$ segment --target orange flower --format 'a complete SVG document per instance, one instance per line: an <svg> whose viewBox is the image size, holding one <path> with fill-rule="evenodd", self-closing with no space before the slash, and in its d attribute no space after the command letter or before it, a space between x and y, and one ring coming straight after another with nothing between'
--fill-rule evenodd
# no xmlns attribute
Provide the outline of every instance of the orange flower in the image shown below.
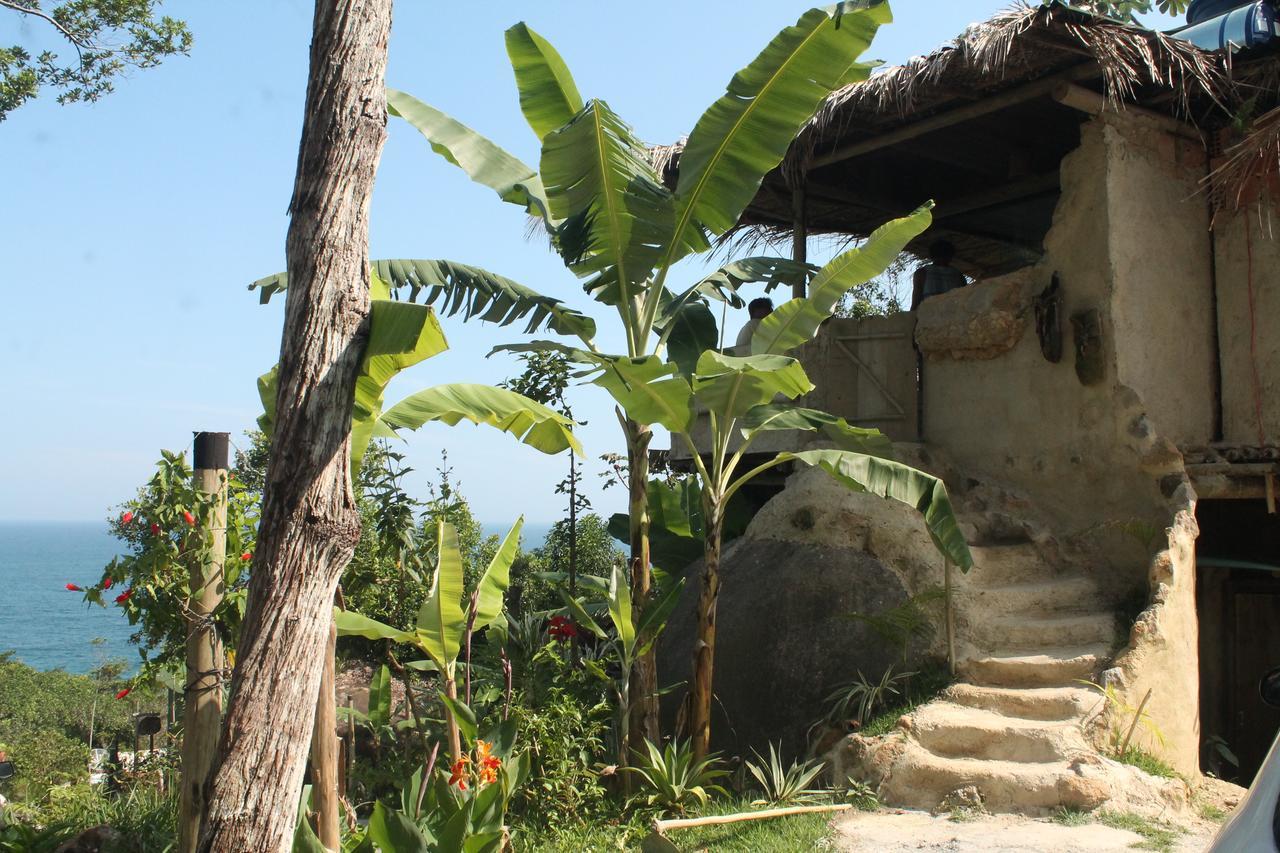
<svg viewBox="0 0 1280 853"><path fill-rule="evenodd" d="M501 760L492 755L492 744L478 739L476 748L477 764L479 768L479 779L481 784L491 784L497 781L497 772L501 765Z"/></svg>
<svg viewBox="0 0 1280 853"><path fill-rule="evenodd" d="M492 751L492 744L480 739L477 740L476 752L478 760L483 762L489 759Z"/></svg>
<svg viewBox="0 0 1280 853"><path fill-rule="evenodd" d="M468 759L464 756L456 761L451 768L451 775L448 782L449 785L456 785L459 790L463 791L467 790L467 769Z"/></svg>

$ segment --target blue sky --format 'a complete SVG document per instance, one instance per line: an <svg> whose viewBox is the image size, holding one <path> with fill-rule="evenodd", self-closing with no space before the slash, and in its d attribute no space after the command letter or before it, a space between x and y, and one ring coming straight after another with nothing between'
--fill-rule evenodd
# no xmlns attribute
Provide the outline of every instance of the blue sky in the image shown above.
<svg viewBox="0 0 1280 853"><path fill-rule="evenodd" d="M4 417L0 424L0 509L1 519L96 519L145 481L160 448L185 448L193 430L245 431L260 412L253 380L277 360L282 301L260 307L246 283L283 268L283 244L301 120L312 7L306 0L171 2L164 11L188 20L196 40L192 55L135 75L99 104L58 107L50 97L22 108L0 124L0 271ZM667 143L687 132L736 70L811 4L802 2L617 2L444 3L398 0L387 81L456 116L526 161L537 163L537 145L520 114L502 37L505 27L524 19L560 49L585 96L606 99L648 142ZM413 128L393 119L372 205L372 257L442 257L483 266L581 306L588 305L575 280L540 242L525 239L524 216L435 156ZM544 457L495 432L466 425L428 427L408 440L412 487L421 490L443 447L480 519L497 524L524 513L531 522L559 518L561 500L552 490L566 469L564 459ZM897 0L894 23L882 30L869 55L895 63L927 51L1009 4L1009 0ZM496 382L518 371L511 359L483 357L493 345L521 338L518 330L445 320L452 350L411 370L391 387L390 402L418 388L449 381ZM574 397L589 457L621 448L619 430L603 392L583 387ZM621 490L600 493L590 464L591 496L604 515L623 508ZM2 13L0 44L39 38ZM731 335L746 317L729 317Z"/></svg>

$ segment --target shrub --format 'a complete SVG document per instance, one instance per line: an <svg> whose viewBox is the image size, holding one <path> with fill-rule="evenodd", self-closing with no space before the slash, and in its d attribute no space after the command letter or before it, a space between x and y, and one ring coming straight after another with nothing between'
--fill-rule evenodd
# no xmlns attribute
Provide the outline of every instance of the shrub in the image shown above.
<svg viewBox="0 0 1280 853"><path fill-rule="evenodd" d="M819 760L800 762L794 761L784 769L774 744L770 743L768 761L755 752L758 762L746 761L746 769L759 783L763 798L754 801L752 805L770 805L777 806L799 803L811 802L822 796L824 792L810 787L813 782L824 770L824 763Z"/></svg>
<svg viewBox="0 0 1280 853"><path fill-rule="evenodd" d="M634 798L649 805L660 807L665 810L683 812L693 803L705 808L712 794L727 795L725 789L713 781L728 775L726 771L717 767L718 755L712 754L701 760L695 760L691 743L687 741L673 740L662 750L647 740L645 753L636 752L636 765L625 769L640 778L643 791Z"/></svg>

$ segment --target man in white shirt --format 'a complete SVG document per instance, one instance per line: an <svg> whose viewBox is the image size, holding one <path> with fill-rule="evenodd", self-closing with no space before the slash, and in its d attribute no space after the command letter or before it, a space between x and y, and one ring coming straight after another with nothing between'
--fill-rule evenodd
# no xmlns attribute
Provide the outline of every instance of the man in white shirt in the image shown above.
<svg viewBox="0 0 1280 853"><path fill-rule="evenodd" d="M746 356L751 354L750 349L751 340L761 321L775 310L771 299L763 297L751 301L748 306L749 319L738 334L733 352L734 356Z"/></svg>

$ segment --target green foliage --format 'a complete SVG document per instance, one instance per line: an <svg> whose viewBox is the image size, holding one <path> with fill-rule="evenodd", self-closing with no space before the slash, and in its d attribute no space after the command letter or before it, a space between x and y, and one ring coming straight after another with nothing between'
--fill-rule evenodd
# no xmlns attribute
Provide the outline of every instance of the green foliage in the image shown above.
<svg viewBox="0 0 1280 853"><path fill-rule="evenodd" d="M900 658L905 665L913 641L929 642L936 630L937 613L929 611L940 605L945 606L946 594L944 588L932 586L908 598L900 604L873 614L851 613L848 618L863 622L882 639L897 650Z"/></svg>
<svg viewBox="0 0 1280 853"><path fill-rule="evenodd" d="M1158 11L1163 14L1174 16L1182 15L1190 5L1191 0L1073 0L1072 6L1094 12L1096 14L1136 23L1138 15L1148 14ZM1059 5L1062 0L1042 0L1043 6Z"/></svg>
<svg viewBox="0 0 1280 853"><path fill-rule="evenodd" d="M535 549L513 567L512 584L514 589L519 589L519 610L522 614L556 609L561 603L557 589L558 581L547 580L548 575L562 576L566 581L569 573L571 525L569 518L562 518L553 524L542 546ZM577 561L577 571L580 576L608 577L624 557L604 520L596 514L587 514L576 519L576 541L574 545Z"/></svg>
<svg viewBox="0 0 1280 853"><path fill-rule="evenodd" d="M935 666L924 669L909 682L907 694L900 701L888 703L868 720L864 720L860 732L864 736L871 737L886 734L894 729L901 717L933 699L952 683L952 678L946 666Z"/></svg>
<svg viewBox="0 0 1280 853"><path fill-rule="evenodd" d="M726 771L718 767L718 755L712 754L700 760L694 758L692 745L686 741L674 740L661 749L646 740L646 752L637 754L634 765L624 769L639 779L641 790L636 796L637 800L666 811L683 813L693 805L705 807L713 795L727 796L727 791L714 781L728 775Z"/></svg>
<svg viewBox="0 0 1280 853"><path fill-rule="evenodd" d="M894 673L894 668L889 666L878 681L868 681L860 670L856 679L835 689L824 701L828 706L826 717L830 722L856 721L860 726L871 720L873 715L894 704L894 698L902 695L904 686L915 673L911 672Z"/></svg>
<svg viewBox="0 0 1280 853"><path fill-rule="evenodd" d="M869 812L877 811L882 805L876 791L868 784L852 778L844 781L843 787L839 791L848 802L860 811Z"/></svg>
<svg viewBox="0 0 1280 853"><path fill-rule="evenodd" d="M50 789L48 800L35 820L0 829L0 853L50 853L85 830L106 825L114 830L116 841L103 848L104 853L152 853L169 849L177 833L177 799L171 795L161 794L155 787L140 785L120 795L108 795L84 785Z"/></svg>
<svg viewBox="0 0 1280 853"><path fill-rule="evenodd" d="M143 707L162 708L155 694L140 690L125 701L113 698L126 684L119 679L121 664L103 664L91 675L73 675L61 670L37 671L15 660L7 653L0 653L0 738L18 774L7 783L6 795L17 801L37 802L54 786L85 781L88 775L89 741L91 727L95 745L109 745L115 738L132 744L132 713L138 700L146 702Z"/></svg>
<svg viewBox="0 0 1280 853"><path fill-rule="evenodd" d="M1093 818L1090 813L1072 807L1062 806L1054 810L1050 817L1053 822L1060 825L1072 827L1087 825L1093 822Z"/></svg>
<svg viewBox="0 0 1280 853"><path fill-rule="evenodd" d="M752 806L779 806L810 803L823 796L826 792L810 787L825 769L825 762L819 759L804 761L794 761L784 769L775 744L769 743L769 757L767 761L759 753L755 753L757 761L746 760L746 770L756 779L763 796L752 802Z"/></svg>
<svg viewBox="0 0 1280 853"><path fill-rule="evenodd" d="M1146 699L1136 707L1130 704L1114 684L1101 685L1087 680L1080 680L1079 683L1099 691L1102 697L1101 701L1110 718L1110 724L1108 748L1114 759L1142 767L1139 762L1150 763L1154 766L1162 763L1131 744L1133 736L1139 726L1145 729L1152 738L1162 746L1166 743L1164 734L1146 709ZM1158 772L1154 775L1164 775Z"/></svg>
<svg viewBox="0 0 1280 853"><path fill-rule="evenodd" d="M109 522L111 530L129 552L112 560L97 583L85 586L85 600L98 605L119 607L137 629L132 638L148 664L143 676L184 664L187 629L184 606L191 596L190 571L210 558L216 497L195 489L186 454L162 451L155 473L134 499L121 505L119 514ZM213 623L226 649L234 650L246 602L249 571L255 542L260 495L241 482L234 470L227 478L227 514L225 556L222 581L224 598L213 614Z"/></svg>
<svg viewBox="0 0 1280 853"><path fill-rule="evenodd" d="M73 61L62 60L52 49L33 55L20 44L0 49L0 121L25 102L37 96L42 86L55 89L59 104L95 101L114 90L115 81L134 70L155 67L169 56L189 53L193 39L184 22L167 16L156 16L160 0L68 0L44 9L38 0L14 0L0 4L0 8L30 22L48 24L50 34L68 43L77 54Z"/></svg>
<svg viewBox="0 0 1280 853"><path fill-rule="evenodd" d="M1126 830L1142 836L1143 842L1133 845L1134 849L1143 849L1170 853L1184 831L1170 824L1133 813L1104 810L1097 813L1098 822L1116 829Z"/></svg>
<svg viewBox="0 0 1280 853"><path fill-rule="evenodd" d="M1114 758L1118 761L1138 768L1151 775L1163 778L1175 778L1177 774L1173 767L1149 752L1139 747L1130 745L1124 752L1114 754Z"/></svg>

